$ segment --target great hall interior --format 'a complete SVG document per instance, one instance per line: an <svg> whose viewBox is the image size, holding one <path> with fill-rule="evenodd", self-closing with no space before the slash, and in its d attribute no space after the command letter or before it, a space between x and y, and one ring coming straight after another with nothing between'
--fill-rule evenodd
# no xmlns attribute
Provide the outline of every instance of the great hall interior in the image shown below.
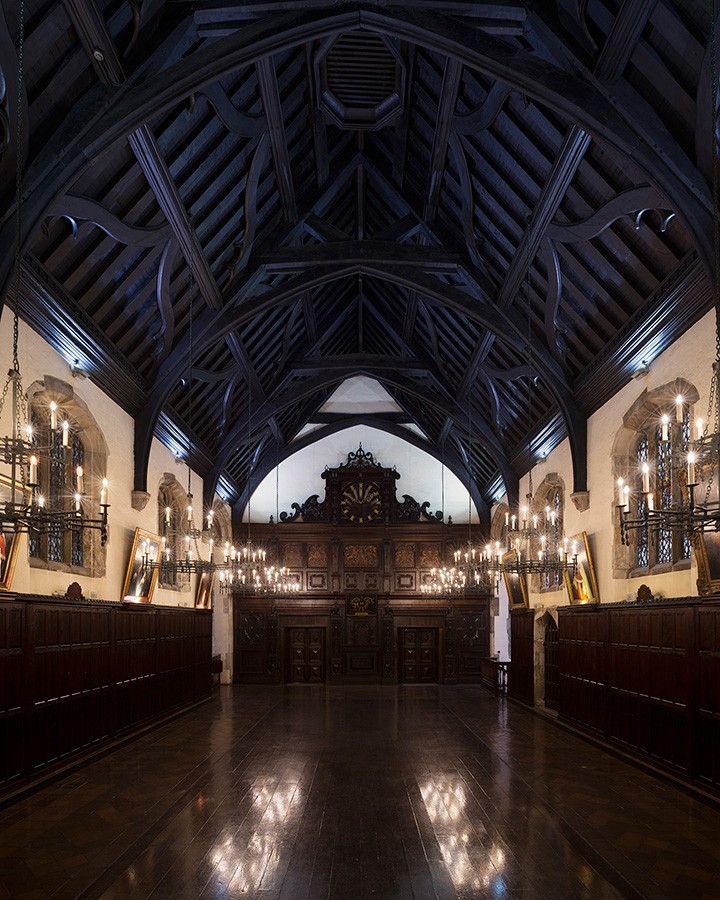
<svg viewBox="0 0 720 900"><path fill-rule="evenodd" d="M501 900L720 899L720 217L718 211L718 15L715 0L233 0L0 0L0 378L0 900L232 900L495 898Z"/></svg>

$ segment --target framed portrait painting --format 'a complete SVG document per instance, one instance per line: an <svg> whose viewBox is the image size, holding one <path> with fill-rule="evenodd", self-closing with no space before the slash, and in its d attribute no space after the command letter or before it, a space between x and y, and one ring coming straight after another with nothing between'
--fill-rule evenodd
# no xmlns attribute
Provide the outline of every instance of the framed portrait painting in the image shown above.
<svg viewBox="0 0 720 900"><path fill-rule="evenodd" d="M23 535L11 529L1 529L0 534L0 591L6 591L10 589ZM16 488L14 498L12 494L12 482L9 476L0 475L0 503L13 502L21 502L23 498L23 492ZM25 496L26 501L30 498Z"/></svg>
<svg viewBox="0 0 720 900"><path fill-rule="evenodd" d="M710 531L696 535L694 546L698 570L697 586L699 595L704 596L720 594L720 532Z"/></svg>
<svg viewBox="0 0 720 900"><path fill-rule="evenodd" d="M513 572L503 571L503 576L508 596L510 610L516 609L527 608L528 604L528 597L526 580L523 574ZM502 556L502 564L517 562L517 555L516 551L511 551Z"/></svg>
<svg viewBox="0 0 720 900"><path fill-rule="evenodd" d="M157 569L147 564L147 560L157 560L162 539L157 535L136 527L122 594L122 602L150 603L157 579Z"/></svg>
<svg viewBox="0 0 720 900"><path fill-rule="evenodd" d="M204 572L199 576L195 605L196 608L210 608L211 604L212 592L215 574L213 570L209 572Z"/></svg>
<svg viewBox="0 0 720 900"><path fill-rule="evenodd" d="M565 571L565 582L571 604L586 604L599 602L599 595L593 562L591 556L586 531L568 538L568 561L572 561L573 557L576 556L576 566L572 579L569 571Z"/></svg>

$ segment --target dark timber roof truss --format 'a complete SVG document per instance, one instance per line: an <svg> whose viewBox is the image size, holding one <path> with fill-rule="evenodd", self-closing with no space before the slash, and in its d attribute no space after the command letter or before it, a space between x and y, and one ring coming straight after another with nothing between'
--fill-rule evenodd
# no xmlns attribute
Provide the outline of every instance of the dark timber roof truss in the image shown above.
<svg viewBox="0 0 720 900"><path fill-rule="evenodd" d="M220 484L240 510L261 478L294 450L359 421L399 435L445 460L471 491L481 513L503 490L516 496L518 476L528 468L528 400L531 377L534 455L570 438L575 492L586 490L586 418L713 304L707 271L712 257L710 54L708 3L688 0L468 3L450 0L181 2L102 0L25 0L25 141L16 141L18 2L2 0L0 52L4 138L0 161L2 277L7 289L13 259L15 158L23 156L23 249L21 315L135 417L135 488L145 491L152 436L186 453L206 480L206 503ZM402 412L360 417L323 413L320 408L338 384L360 373L380 381ZM192 291L193 371L188 370Z"/></svg>

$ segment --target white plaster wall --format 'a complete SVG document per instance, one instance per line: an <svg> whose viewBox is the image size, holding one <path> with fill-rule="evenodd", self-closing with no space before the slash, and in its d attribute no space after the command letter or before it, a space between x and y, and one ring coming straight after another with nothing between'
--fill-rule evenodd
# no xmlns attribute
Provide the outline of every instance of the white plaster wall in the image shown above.
<svg viewBox="0 0 720 900"><path fill-rule="evenodd" d="M361 442L364 452L371 452L383 466L395 466L401 477L396 481L398 498L407 493L421 503L429 499L432 512L442 508L442 464L427 453L396 436L365 426L354 426L300 450L281 463L279 469L279 511L290 511L292 502L303 503L310 495L319 494L321 501L325 495L325 481L320 477L326 466L333 467L345 462L349 452L356 451ZM468 523L468 494L466 486L445 466L445 512L457 523ZM250 511L251 521L266 522L276 515L276 473L274 469L260 484L251 498ZM477 512L472 507L472 522L478 522ZM249 517L246 509L245 520Z"/></svg>
<svg viewBox="0 0 720 900"><path fill-rule="evenodd" d="M571 535L586 531L593 557L601 602L622 602L630 592L635 595L640 584L647 584L656 596L684 596L696 594L697 569L693 555L691 569L658 575L643 575L631 578L613 578L613 543L616 538L613 523L615 504L615 479L612 467L612 451L616 436L622 425L623 416L645 390L649 393L680 376L695 385L700 396L693 410L693 418L700 416L707 421L708 400L712 364L715 357L715 315L712 311L651 363L649 373L640 380L632 380L592 416L588 423L588 485L591 506L584 512L578 511L570 499L573 488L571 460L569 441L565 440L549 454L547 460L533 468L533 484L536 489L548 472L556 472L565 480L565 534ZM530 594L530 604L534 607L564 605L568 602L567 592ZM527 493L528 479L526 475L520 483L520 498Z"/></svg>
<svg viewBox="0 0 720 900"><path fill-rule="evenodd" d="M70 582L78 580L86 597L95 590L99 599L120 600L135 528L140 527L156 534L158 524L156 491L164 472L173 472L185 489L187 482L187 467L183 464L177 465L171 452L157 440L152 443L148 475L148 487L151 497L144 511L137 511L131 508L131 494L134 479L133 420L88 379L73 379L66 360L21 321L19 331L19 359L24 388L49 375L70 383L76 394L87 406L104 436L108 447L107 474L109 485L109 530L105 575L93 577L30 567L27 554L27 540L23 538L11 588L19 593L64 594ZM186 591L155 590L152 601L156 604L194 606L195 577ZM0 321L0 341L3 374L11 367L12 317L10 310L6 310ZM0 420L1 434L11 433L11 412L9 401ZM192 487L196 502L201 502L203 485L201 479L193 472Z"/></svg>

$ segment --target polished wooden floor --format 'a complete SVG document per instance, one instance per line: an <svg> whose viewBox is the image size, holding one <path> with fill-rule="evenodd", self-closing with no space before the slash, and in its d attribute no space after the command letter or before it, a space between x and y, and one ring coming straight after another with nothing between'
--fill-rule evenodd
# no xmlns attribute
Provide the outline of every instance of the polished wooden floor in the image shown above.
<svg viewBox="0 0 720 900"><path fill-rule="evenodd" d="M238 897L268 900L486 898L497 900L609 900L640 897L661 900L711 900L720 897L720 810L607 754L524 709L496 699L475 687L288 687L221 687L212 701L0 811L0 898L18 900L128 900L230 900Z"/></svg>

